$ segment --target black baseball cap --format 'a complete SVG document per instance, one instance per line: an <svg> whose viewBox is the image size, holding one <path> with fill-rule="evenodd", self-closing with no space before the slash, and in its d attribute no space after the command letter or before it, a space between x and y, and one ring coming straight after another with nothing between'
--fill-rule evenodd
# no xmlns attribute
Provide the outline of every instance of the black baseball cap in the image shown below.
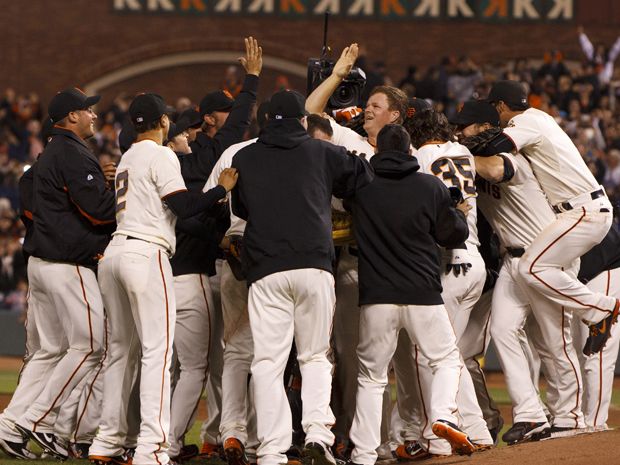
<svg viewBox="0 0 620 465"><path fill-rule="evenodd" d="M525 86L518 81L508 80L501 80L494 83L488 96L486 101L490 103L494 103L502 101L515 110L524 110L529 108L528 97L528 93Z"/></svg>
<svg viewBox="0 0 620 465"><path fill-rule="evenodd" d="M283 90L277 92L271 97L268 108L268 118L273 119L300 118L309 114L305 109L305 97L301 94L293 90Z"/></svg>
<svg viewBox="0 0 620 465"><path fill-rule="evenodd" d="M200 108L200 116L202 117L207 114L217 111L221 111L225 112L231 110L235 100L228 91L219 90L208 94L201 100L199 108Z"/></svg>
<svg viewBox="0 0 620 465"><path fill-rule="evenodd" d="M189 122L187 119L180 117L176 123L170 122L169 131L168 130L167 140L169 141L173 139L173 138L187 130L190 126L189 127Z"/></svg>
<svg viewBox="0 0 620 465"><path fill-rule="evenodd" d="M84 92L79 89L74 87L74 88L65 89L54 96L50 102L48 112L50 117L54 123L58 122L67 116L71 112L80 110L84 110L95 104L100 100L100 96L87 96Z"/></svg>
<svg viewBox="0 0 620 465"><path fill-rule="evenodd" d="M170 108L166 104L160 95L152 93L146 93L136 96L129 106L129 113L131 120L134 125L141 124L150 123L158 120L161 116L170 112Z"/></svg>
<svg viewBox="0 0 620 465"><path fill-rule="evenodd" d="M472 124L479 124L488 123L496 127L500 125L499 115L496 109L489 102L482 100L472 100L465 102L458 114L451 119L450 123L462 127L470 126Z"/></svg>
<svg viewBox="0 0 620 465"><path fill-rule="evenodd" d="M431 109L431 104L424 99L414 98L416 97L412 97L408 99L407 117L411 118L417 113L422 111Z"/></svg>
<svg viewBox="0 0 620 465"><path fill-rule="evenodd" d="M196 127L200 127L202 123L202 119L200 114L195 108L191 108L182 112L177 120L185 119L188 123L188 128Z"/></svg>

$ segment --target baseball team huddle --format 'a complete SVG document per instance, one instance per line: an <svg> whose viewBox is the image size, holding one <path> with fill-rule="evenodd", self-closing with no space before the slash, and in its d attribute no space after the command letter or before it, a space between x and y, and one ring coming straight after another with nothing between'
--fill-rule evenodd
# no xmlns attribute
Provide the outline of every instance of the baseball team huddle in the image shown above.
<svg viewBox="0 0 620 465"><path fill-rule="evenodd" d="M245 38L245 81L237 98L221 90L205 95L198 109L184 112L173 122L163 97L149 92L136 96L129 108L129 119L120 134L121 162L101 165L85 141L94 135L94 106L100 99L73 88L57 93L50 102L46 148L19 182L29 281L26 358L14 396L0 416L0 448L12 458L37 459L28 444L32 440L51 458L86 458L96 465L169 465L193 459L224 460L230 464L371 465L384 458L411 461L455 454L470 455L496 446L505 420L489 394L479 361L493 339L512 403L512 426L501 437L508 445L605 431L619 346L620 236L613 223L613 207L570 139L550 115L529 106L527 89L517 81L496 81L486 99L468 101L451 121L424 100L412 99L393 86L374 87L363 111L325 108L359 56L357 43L345 48L329 75L307 96L285 89L255 108L263 51L254 37ZM202 448L185 442L205 390L208 418L201 427ZM255 113L259 137L243 140ZM393 367L397 401L393 407L388 373ZM548 385L545 403L538 390L541 369Z"/></svg>

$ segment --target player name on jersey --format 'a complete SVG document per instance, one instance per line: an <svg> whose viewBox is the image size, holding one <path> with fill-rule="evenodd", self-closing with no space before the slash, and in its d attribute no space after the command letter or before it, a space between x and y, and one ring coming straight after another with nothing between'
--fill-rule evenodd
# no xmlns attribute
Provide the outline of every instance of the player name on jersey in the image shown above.
<svg viewBox="0 0 620 465"><path fill-rule="evenodd" d="M574 0L496 0L485 2L477 0L298 0L217 0L212 2L205 0L114 0L113 7L114 12L131 13L201 15L240 15L251 14L301 16L309 16L322 15L328 11L332 14L348 17L372 17L380 19L454 19L482 21L571 21L574 17Z"/></svg>

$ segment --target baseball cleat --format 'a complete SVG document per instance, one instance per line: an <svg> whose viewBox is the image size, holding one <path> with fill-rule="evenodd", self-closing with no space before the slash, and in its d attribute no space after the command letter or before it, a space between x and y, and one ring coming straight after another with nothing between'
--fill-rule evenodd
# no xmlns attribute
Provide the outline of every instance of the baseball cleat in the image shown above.
<svg viewBox="0 0 620 465"><path fill-rule="evenodd" d="M89 455L88 460L95 465L132 465L132 459L125 454L117 456L109 456Z"/></svg>
<svg viewBox="0 0 620 465"><path fill-rule="evenodd" d="M430 453L424 449L422 447L417 441L407 441L406 443L398 446L395 452L397 461L407 461L422 460L433 457Z"/></svg>
<svg viewBox="0 0 620 465"><path fill-rule="evenodd" d="M249 465L249 461L245 453L245 449L242 443L238 439L234 438L227 438L224 443L224 452L228 465Z"/></svg>
<svg viewBox="0 0 620 465"><path fill-rule="evenodd" d="M210 460L213 459L220 459L220 458L224 459L223 451L220 445L204 442L202 445L199 456L201 458L205 458Z"/></svg>
<svg viewBox="0 0 620 465"><path fill-rule="evenodd" d="M499 440L499 435L504 425L504 419L500 416L498 420L498 424L493 428L489 429L489 432L493 440L493 445L497 447Z"/></svg>
<svg viewBox="0 0 620 465"><path fill-rule="evenodd" d="M315 442L308 442L304 447L302 451L302 462L306 465L335 465L336 462L332 455L322 444Z"/></svg>
<svg viewBox="0 0 620 465"><path fill-rule="evenodd" d="M13 442L0 438L0 449L7 455L12 458L18 459L29 460L34 460L38 457L31 451L27 447L28 441L17 442Z"/></svg>
<svg viewBox="0 0 620 465"><path fill-rule="evenodd" d="M172 462L173 461L178 463L182 463L186 461L190 460L198 456L200 451L196 445L191 444L182 446L178 455L170 458Z"/></svg>
<svg viewBox="0 0 620 465"><path fill-rule="evenodd" d="M69 453L67 449L55 435L51 433L42 433L29 430L19 424L15 424L15 428L24 436L32 440L45 452L57 459L63 461L67 459L69 455Z"/></svg>
<svg viewBox="0 0 620 465"><path fill-rule="evenodd" d="M438 420L433 423L432 428L433 433L439 437L448 441L452 448L453 453L461 455L470 455L476 451L476 447L470 440L467 435L451 422L444 420Z"/></svg>
<svg viewBox="0 0 620 465"><path fill-rule="evenodd" d="M502 440L508 445L514 445L528 440L534 436L542 433L550 428L549 422L543 421L545 422L517 422L507 431L502 435Z"/></svg>
<svg viewBox="0 0 620 465"><path fill-rule="evenodd" d="M72 458L79 459L88 459L89 453L89 449L91 445L90 443L71 443L69 446L69 452Z"/></svg>
<svg viewBox="0 0 620 465"><path fill-rule="evenodd" d="M617 300L613 310L609 316L597 323L589 326L589 335L582 352L587 356L600 352L605 347L606 343L610 336L611 328L613 324L617 323L620 310L620 300Z"/></svg>

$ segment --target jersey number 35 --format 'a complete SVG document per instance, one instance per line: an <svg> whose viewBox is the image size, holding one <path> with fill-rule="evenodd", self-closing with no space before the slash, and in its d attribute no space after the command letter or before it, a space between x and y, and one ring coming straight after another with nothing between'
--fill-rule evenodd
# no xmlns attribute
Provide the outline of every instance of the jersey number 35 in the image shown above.
<svg viewBox="0 0 620 465"><path fill-rule="evenodd" d="M460 189L465 197L475 195L476 191L473 172L472 173L470 160L466 158L440 158L432 163L431 167L431 172L442 180L448 187L453 186Z"/></svg>

